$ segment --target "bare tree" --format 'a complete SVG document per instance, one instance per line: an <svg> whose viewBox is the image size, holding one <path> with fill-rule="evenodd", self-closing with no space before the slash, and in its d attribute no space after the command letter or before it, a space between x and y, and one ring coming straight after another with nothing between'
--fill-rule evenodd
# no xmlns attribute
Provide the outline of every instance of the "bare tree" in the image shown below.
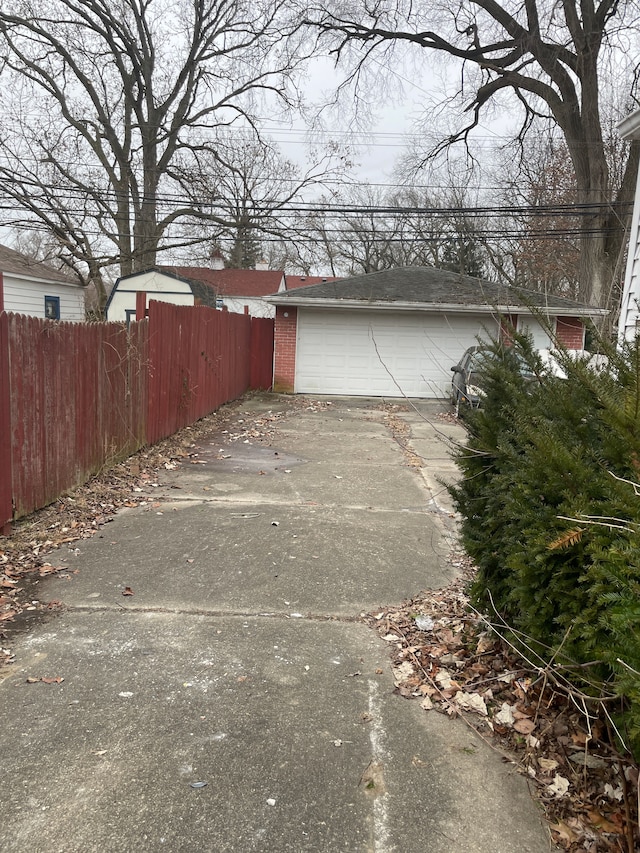
<svg viewBox="0 0 640 853"><path fill-rule="evenodd" d="M506 156L501 166L502 190L500 194L506 210L509 205L513 211L504 217L505 232L509 235L502 240L503 254L510 257L512 274L511 283L530 289L576 299L580 298L580 265L579 236L581 227L579 210L576 206L575 177L564 141L532 135L525 142L526 156L520 164L513 164Z"/></svg>
<svg viewBox="0 0 640 853"><path fill-rule="evenodd" d="M255 128L256 97L267 92L274 103L287 104L291 74L306 56L284 6L277 0L119 0L115 4L106 0L6 0L0 12L0 79L3 85L0 184L7 223L39 223L57 237L65 263L77 272L83 282L102 282L102 269L117 263L123 275L155 265L158 250L181 242L179 235L168 243L165 236L174 224L194 215L220 221L219 212L183 203L185 166L196 169L201 156L219 157L215 128L235 124Z"/></svg>
<svg viewBox="0 0 640 853"><path fill-rule="evenodd" d="M462 84L458 95L465 103L470 120L443 141L442 146L469 139L485 112L504 92L514 96L523 116L516 138L520 143L539 122L559 128L567 148L575 178L576 202L582 210L580 242L580 297L586 301L604 305L612 280L617 275L640 156L640 142L635 142L628 148L618 181L613 180L608 167L601 117L602 84L613 76L626 82L625 110L637 102L638 69L630 58L637 54L639 12L637 4L620 0L525 0L521 3L499 0L436 0L428 4L416 4L409 0L384 0L361 7L348 2L328 2L311 6L305 18L322 40L330 42L335 58L351 67L351 81L360 86L370 62L378 62L397 44L409 45L452 57L462 62Z"/></svg>
<svg viewBox="0 0 640 853"><path fill-rule="evenodd" d="M459 188L436 192L417 187L383 193L379 188L363 185L317 204L317 209L307 220L308 241L315 247L315 264L320 267L329 267L332 273L354 275L402 266L432 266L456 270L468 275L481 275L484 271L484 248L476 233L477 222L464 211L469 202L465 190Z"/></svg>
<svg viewBox="0 0 640 853"><path fill-rule="evenodd" d="M228 266L246 268L271 255L270 245L291 244L286 253L289 258L298 254L294 247L299 241L301 230L296 208L323 186L326 181L339 176L346 181L350 163L347 154L336 145L331 145L321 152L316 152L311 165L307 169L288 160L265 138L259 139L247 132L221 134L214 155L207 151L198 157L197 169L188 164L181 174L181 182L194 210L203 212L192 224L191 234L202 242L184 250L183 257L206 259L213 244L221 249ZM207 212L218 217L218 223L207 221Z"/></svg>

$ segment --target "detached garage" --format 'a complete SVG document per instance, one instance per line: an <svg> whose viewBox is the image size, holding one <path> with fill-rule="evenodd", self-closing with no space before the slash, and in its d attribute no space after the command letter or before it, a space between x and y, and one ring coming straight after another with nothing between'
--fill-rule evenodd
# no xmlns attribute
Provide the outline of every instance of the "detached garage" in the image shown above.
<svg viewBox="0 0 640 853"><path fill-rule="evenodd" d="M268 297L276 307L274 370L274 390L282 392L368 396L404 396L419 398L447 398L451 380L451 366L457 363L465 350L477 342L477 337L500 336L503 323L531 332L537 347L544 350L552 345L549 332L571 350L584 348L584 320L606 313L572 301L533 292L516 291L494 283L431 268L399 268L306 287Z"/></svg>

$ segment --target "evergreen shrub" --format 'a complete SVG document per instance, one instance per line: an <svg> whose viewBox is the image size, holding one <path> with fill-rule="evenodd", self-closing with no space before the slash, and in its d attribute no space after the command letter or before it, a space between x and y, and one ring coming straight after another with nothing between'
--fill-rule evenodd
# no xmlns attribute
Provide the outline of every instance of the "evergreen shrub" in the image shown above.
<svg viewBox="0 0 640 853"><path fill-rule="evenodd" d="M615 693L625 742L640 758L640 539L640 375L640 348L637 342L622 352L607 347L609 366L600 373L565 353L559 357L567 378L548 375L528 339L515 335L512 348L494 344L481 382L486 393L481 408L467 413L468 441L455 454L462 479L450 489L462 518L462 542L479 569L471 594L490 619L497 614L518 634L525 635L539 654L569 668L585 691ZM515 353L524 358L536 379L524 382Z"/></svg>

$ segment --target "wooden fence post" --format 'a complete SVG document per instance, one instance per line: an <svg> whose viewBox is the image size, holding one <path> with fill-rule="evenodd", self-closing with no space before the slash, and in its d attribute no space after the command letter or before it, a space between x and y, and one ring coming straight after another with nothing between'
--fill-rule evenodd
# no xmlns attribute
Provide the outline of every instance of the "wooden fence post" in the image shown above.
<svg viewBox="0 0 640 853"><path fill-rule="evenodd" d="M9 317L3 310L0 314L0 535L10 535L13 516L13 490L11 400L10 375L9 332Z"/></svg>
<svg viewBox="0 0 640 853"><path fill-rule="evenodd" d="M136 322L139 322L145 319L146 315L146 292L138 291L136 294Z"/></svg>

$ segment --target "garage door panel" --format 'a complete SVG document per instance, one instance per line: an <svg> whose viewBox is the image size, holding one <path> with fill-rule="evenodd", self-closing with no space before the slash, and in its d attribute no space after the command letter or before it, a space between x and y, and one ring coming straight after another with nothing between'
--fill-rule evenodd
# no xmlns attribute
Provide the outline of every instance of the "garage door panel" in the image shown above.
<svg viewBox="0 0 640 853"><path fill-rule="evenodd" d="M466 315L435 315L386 311L344 311L312 310L300 308L298 312L298 336L296 358L296 391L303 393L317 393L382 396L399 396L401 392L411 397L447 397L451 380L450 366L457 363L466 348L476 343L476 338L488 324L486 317ZM491 333L496 335L497 327L495 323L491 326Z"/></svg>

